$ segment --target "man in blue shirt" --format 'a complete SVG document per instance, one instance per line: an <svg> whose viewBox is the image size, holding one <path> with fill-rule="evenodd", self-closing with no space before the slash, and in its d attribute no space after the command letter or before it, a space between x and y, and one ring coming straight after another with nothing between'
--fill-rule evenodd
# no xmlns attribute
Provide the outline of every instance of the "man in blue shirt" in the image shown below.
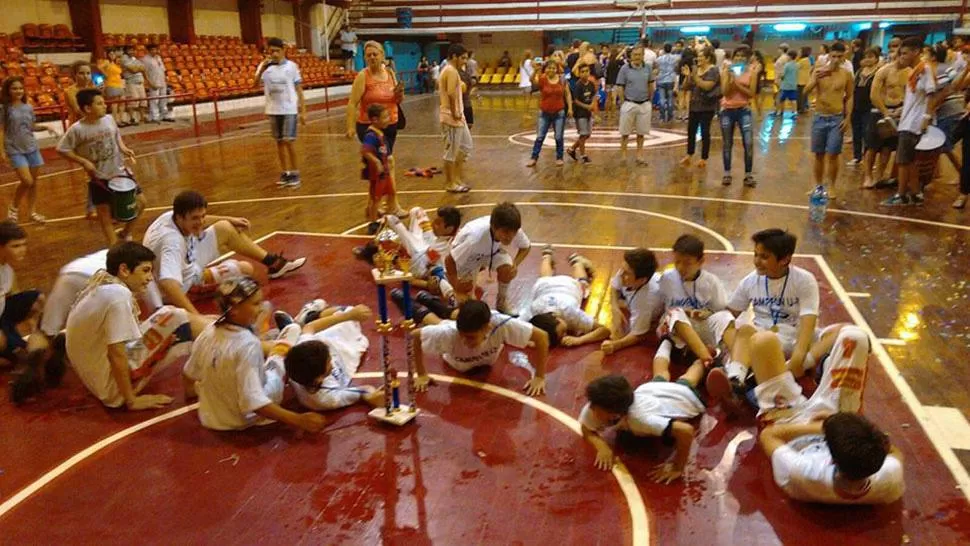
<svg viewBox="0 0 970 546"><path fill-rule="evenodd" d="M680 55L673 54L671 44L665 43L663 47L664 52L657 60L658 69L657 84L660 94L660 118L661 122L669 122L673 120L674 110L674 88L677 76L676 69L680 59Z"/></svg>

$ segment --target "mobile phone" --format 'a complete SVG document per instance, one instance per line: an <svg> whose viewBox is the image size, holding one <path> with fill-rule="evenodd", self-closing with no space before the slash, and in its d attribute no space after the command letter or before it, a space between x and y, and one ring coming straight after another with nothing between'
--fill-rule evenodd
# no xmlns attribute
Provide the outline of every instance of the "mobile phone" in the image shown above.
<svg viewBox="0 0 970 546"><path fill-rule="evenodd" d="M736 64L731 66L731 71L732 71L736 74L734 75L740 76L744 71L746 67L744 64Z"/></svg>

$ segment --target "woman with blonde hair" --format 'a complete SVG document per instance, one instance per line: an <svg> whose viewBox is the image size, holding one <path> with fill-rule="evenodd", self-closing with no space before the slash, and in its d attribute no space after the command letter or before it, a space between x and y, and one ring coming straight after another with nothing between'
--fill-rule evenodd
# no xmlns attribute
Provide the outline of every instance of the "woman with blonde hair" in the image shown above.
<svg viewBox="0 0 970 546"><path fill-rule="evenodd" d="M382 45L375 41L367 41L364 45L364 58L366 67L358 73L353 83L347 109L346 126L346 138L351 139L355 137L362 143L371 121L367 112L370 105L381 104L390 113L390 123L383 129L391 180L395 181L395 161L393 155L393 150L398 130L399 114L398 104L403 100L403 84L399 82L393 70L385 66L385 52ZM407 211L403 209L395 196L390 204L391 210L387 212L397 215L407 215Z"/></svg>

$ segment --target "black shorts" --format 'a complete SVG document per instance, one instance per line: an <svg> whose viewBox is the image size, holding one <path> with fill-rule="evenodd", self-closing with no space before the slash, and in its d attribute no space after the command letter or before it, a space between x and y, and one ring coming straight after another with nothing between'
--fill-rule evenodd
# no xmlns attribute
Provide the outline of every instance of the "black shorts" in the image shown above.
<svg viewBox="0 0 970 546"><path fill-rule="evenodd" d="M352 51L342 49L343 58L346 59L351 59L355 58L356 54Z"/></svg>
<svg viewBox="0 0 970 546"><path fill-rule="evenodd" d="M396 139L397 131L397 124L392 124L383 129L384 137L388 152L388 156L393 155L393 150ZM366 134L369 124L361 123L356 123L356 130L359 142L362 142Z"/></svg>
<svg viewBox="0 0 970 546"><path fill-rule="evenodd" d="M97 179L89 181L88 186L89 195L92 203L96 206L99 205L110 205L112 201L112 192L108 189L106 180ZM139 184L136 189L136 195L141 195L143 192ZM133 179L129 173L128 177Z"/></svg>
<svg viewBox="0 0 970 546"><path fill-rule="evenodd" d="M921 138L920 134L907 131L900 131L898 135L898 144L895 162L898 165L907 165L911 164L915 161L916 151L916 147Z"/></svg>
<svg viewBox="0 0 970 546"><path fill-rule="evenodd" d="M883 114L879 110L870 112L868 127L866 129L865 141L867 148L877 151L887 149L892 150L896 150L898 145L898 137L896 136L884 139L880 138L877 128L878 122L884 118Z"/></svg>
<svg viewBox="0 0 970 546"><path fill-rule="evenodd" d="M470 104L466 103L464 107L463 112L466 122L469 128L474 124L474 112L473 108Z"/></svg>
<svg viewBox="0 0 970 546"><path fill-rule="evenodd" d="M30 314L33 306L42 293L37 290L26 290L18 293L6 295L4 311L0 317L0 329L6 338L6 346L0 351L0 355L10 360L14 357L15 350L26 347L26 342L17 331L16 325L24 321Z"/></svg>

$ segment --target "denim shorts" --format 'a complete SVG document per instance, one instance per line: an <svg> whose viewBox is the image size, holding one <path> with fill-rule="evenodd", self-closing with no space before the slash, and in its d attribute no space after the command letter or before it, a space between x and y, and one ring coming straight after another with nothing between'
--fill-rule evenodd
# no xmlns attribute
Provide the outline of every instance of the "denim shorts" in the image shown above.
<svg viewBox="0 0 970 546"><path fill-rule="evenodd" d="M942 149L943 152L949 152L953 150L953 147L957 140L958 135L956 133L957 126L962 117L962 113L957 115L937 119L936 126L943 132L946 137L946 140Z"/></svg>
<svg viewBox="0 0 970 546"><path fill-rule="evenodd" d="M290 114L288 115L269 115L272 137L278 141L292 141L296 139L297 131L297 114Z"/></svg>
<svg viewBox="0 0 970 546"><path fill-rule="evenodd" d="M43 166L44 164L43 158L39 150L32 151L34 152L24 154L22 153L8 154L11 164L14 169L18 169L27 167L32 168Z"/></svg>
<svg viewBox="0 0 970 546"><path fill-rule="evenodd" d="M824 154L837 155L842 152L843 136L840 126L844 119L844 115L824 115L816 114L813 121L811 146L813 154Z"/></svg>

